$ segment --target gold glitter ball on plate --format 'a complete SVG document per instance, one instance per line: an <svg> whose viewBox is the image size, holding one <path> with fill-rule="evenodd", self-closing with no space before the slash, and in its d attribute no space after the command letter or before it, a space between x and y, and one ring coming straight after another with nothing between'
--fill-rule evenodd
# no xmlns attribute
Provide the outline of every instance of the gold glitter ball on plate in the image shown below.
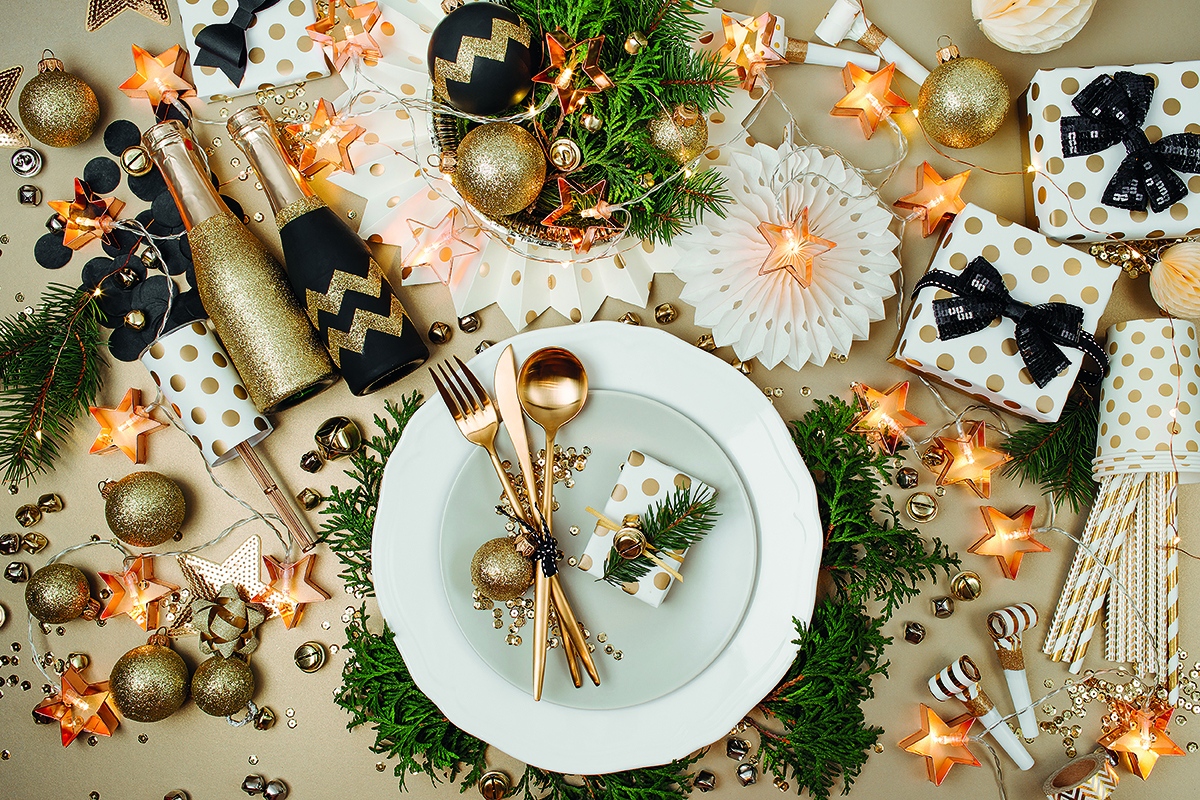
<svg viewBox="0 0 1200 800"><path fill-rule="evenodd" d="M18 111L26 131L36 139L53 147L69 147L86 141L92 133L99 117L99 105L94 91L81 79L65 70L63 62L51 56L39 61L37 75L30 79L21 91L18 102Z"/></svg>
<svg viewBox="0 0 1200 800"><path fill-rule="evenodd" d="M545 180L546 159L535 137L521 126L505 122L492 122L475 127L462 138L456 153L457 164L453 177L455 186L470 204L488 216L505 216L517 213L535 201Z"/></svg>
<svg viewBox="0 0 1200 800"><path fill-rule="evenodd" d="M182 658L169 647L153 641L128 652L117 661L110 674L110 689L118 708L126 718L139 722L155 722L167 718L179 708L187 697L188 687L188 670ZM167 638L155 636L152 640Z"/></svg>
<svg viewBox="0 0 1200 800"><path fill-rule="evenodd" d="M648 123L648 140L650 145L672 161L681 166L698 157L708 145L708 130L705 118L684 105L680 105L670 113L662 111Z"/></svg>
<svg viewBox="0 0 1200 800"><path fill-rule="evenodd" d="M244 708L254 695L255 682L252 670L239 656L227 658L215 654L197 668L191 683L191 694L200 710L209 715L221 717L232 715Z"/></svg>
<svg viewBox="0 0 1200 800"><path fill-rule="evenodd" d="M140 471L132 473L117 481L109 481L102 485L101 492L105 499L105 517L112 532L121 540L136 547L154 547L173 537L182 525L186 511L184 496L175 481L155 471Z"/></svg>
<svg viewBox="0 0 1200 800"><path fill-rule="evenodd" d="M37 570L26 585L25 598L29 612L36 618L44 623L57 625L75 619L84 613L91 602L89 582L83 572L72 565L61 563L51 563Z"/></svg>
<svg viewBox="0 0 1200 800"><path fill-rule="evenodd" d="M960 57L957 47L951 45L938 51L939 66L932 71L921 86L917 104L919 122L931 139L945 146L958 149L974 147L988 141L996 133L1006 116L1010 102L1008 87L997 67L981 59Z"/></svg>
<svg viewBox="0 0 1200 800"><path fill-rule="evenodd" d="M471 577L474 584L486 596L495 601L509 601L521 596L533 582L534 572L533 562L518 553L513 539L506 537L497 537L486 542L476 551L471 564Z"/></svg>

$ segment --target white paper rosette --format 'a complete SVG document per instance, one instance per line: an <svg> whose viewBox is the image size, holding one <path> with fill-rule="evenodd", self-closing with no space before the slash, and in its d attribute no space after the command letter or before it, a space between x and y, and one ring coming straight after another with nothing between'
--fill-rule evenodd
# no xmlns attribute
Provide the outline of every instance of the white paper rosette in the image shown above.
<svg viewBox="0 0 1200 800"><path fill-rule="evenodd" d="M884 301L897 291L892 276L901 266L894 252L900 243L889 227L894 219L861 176L839 157L785 143L777 149L761 144L729 153L729 166L717 167L726 177L734 200L725 219L712 217L674 240L673 250L679 255L672 271L685 282L680 298L696 307L696 324L711 327L717 346L732 345L740 360L758 358L768 369L782 363L799 370L807 361L821 366L832 353L848 354L853 341L867 339L870 323L884 318ZM814 258L811 284L805 288L785 270L758 275L772 248L757 227L764 222L788 227L807 206L810 232L837 245Z"/></svg>
<svg viewBox="0 0 1200 800"><path fill-rule="evenodd" d="M1034 54L1056 50L1075 36L1089 20L1096 0L972 0L972 13L983 33L996 45L1013 52Z"/></svg>

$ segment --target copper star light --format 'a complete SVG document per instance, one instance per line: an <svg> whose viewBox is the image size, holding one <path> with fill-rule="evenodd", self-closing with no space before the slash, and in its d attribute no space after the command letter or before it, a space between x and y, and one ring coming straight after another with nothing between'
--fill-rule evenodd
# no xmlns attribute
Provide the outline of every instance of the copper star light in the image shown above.
<svg viewBox="0 0 1200 800"><path fill-rule="evenodd" d="M128 615L144 630L158 628L158 609L156 601L179 588L175 586L155 581L153 573L153 556L142 555L135 558L123 572L117 574L101 572L100 575L111 592L111 596L101 615L102 621L121 614Z"/></svg>
<svg viewBox="0 0 1200 800"><path fill-rule="evenodd" d="M306 28L313 42L322 48L333 69L340 72L350 59L374 60L381 57L380 47L370 33L382 15L376 2L356 4L348 0L329 0L326 16Z"/></svg>
<svg viewBox="0 0 1200 800"><path fill-rule="evenodd" d="M348 152L348 147L365 132L360 126L343 122L334 111L333 105L326 99L321 99L310 120L285 126L286 131L303 146L297 167L305 177L311 177L328 165L332 165L335 169L354 174L354 167Z"/></svg>
<svg viewBox="0 0 1200 800"><path fill-rule="evenodd" d="M141 390L131 388L115 408L89 407L89 412L99 425L100 430L88 453L99 454L120 450L135 464L145 464L145 437L155 431L168 426L150 417L147 408L141 405Z"/></svg>
<svg viewBox="0 0 1200 800"><path fill-rule="evenodd" d="M814 258L836 247L836 243L816 236L810 230L808 220L809 207L805 207L797 218L788 226L775 225L764 221L757 228L772 248L759 271L758 275L765 275L781 270L786 270L802 287L807 288L811 285Z"/></svg>
<svg viewBox="0 0 1200 800"><path fill-rule="evenodd" d="M278 604L279 612L284 621L286 628L290 629L300 622L306 604L328 600L330 595L311 582L311 574L314 564L315 554L309 554L296 563L289 563L267 556L263 559L271 578L270 591L275 597L256 597L255 601L268 602L275 599Z"/></svg>
<svg viewBox="0 0 1200 800"><path fill-rule="evenodd" d="M0 72L0 147L11 148L18 148L28 146L30 142L7 109L7 105L17 85L23 71L21 66L14 66Z"/></svg>
<svg viewBox="0 0 1200 800"><path fill-rule="evenodd" d="M32 710L35 715L51 720L59 720L63 746L68 746L79 734L84 733L110 737L119 724L119 716L109 690L109 682L88 683L79 671L71 666L62 676L60 693L42 701Z"/></svg>
<svg viewBox="0 0 1200 800"><path fill-rule="evenodd" d="M546 54L550 65L532 78L533 82L552 85L560 104L563 116L573 113L585 102L587 94L595 94L611 88L615 85L599 66L599 56L606 37L602 36L577 42L562 29L546 33ZM575 79L579 72L583 73L592 85L578 85Z"/></svg>
<svg viewBox="0 0 1200 800"><path fill-rule="evenodd" d="M85 26L88 33L93 32L109 22L126 10L132 10L151 20L163 25L170 25L171 17L167 0L89 0Z"/></svg>
<svg viewBox="0 0 1200 800"><path fill-rule="evenodd" d="M937 436L935 444L924 454L923 461L936 472L940 469L937 485L964 483L981 497L986 498L990 496L991 471L1007 462L1010 458L1007 454L986 446L986 424L976 421L962 439Z"/></svg>
<svg viewBox="0 0 1200 800"><path fill-rule="evenodd" d="M1010 517L989 506L984 506L980 509L989 532L967 549L972 553L988 556L995 556L1005 578L1016 579L1024 553L1049 552L1050 548L1034 539L1031 531L1035 510L1034 506L1026 506Z"/></svg>
<svg viewBox="0 0 1200 800"><path fill-rule="evenodd" d="M401 259L402 279L407 277L413 269L424 267L431 269L443 285L449 285L456 259L478 252L479 248L461 239L455 222L459 212L457 208L452 208L436 226L410 219L406 221L413 239L406 256L402 248Z"/></svg>
<svg viewBox="0 0 1200 800"><path fill-rule="evenodd" d="M65 223L63 244L73 250L78 250L95 239L99 239L105 243L116 246L116 242L111 236L111 229L116 217L124 207L124 202L118 199L100 197L77 177L74 183L74 200L50 201L49 206L62 217Z"/></svg>
<svg viewBox="0 0 1200 800"><path fill-rule="evenodd" d="M895 73L895 64L889 64L878 72L871 73L852 63L847 63L842 72L846 95L836 103L830 113L835 116L857 117L866 138L870 139L877 128L892 113L901 112L910 108L909 102L890 88Z"/></svg>
<svg viewBox="0 0 1200 800"><path fill-rule="evenodd" d="M153 56L147 51L136 45L131 45L136 72L118 88L131 98L147 98L156 114L161 103L172 104L182 97L196 96L195 88L182 76L189 57L187 51L177 45L157 56Z"/></svg>
<svg viewBox="0 0 1200 800"><path fill-rule="evenodd" d="M176 557L181 569L192 587L194 596L213 601L226 584L233 584L244 601L258 602L267 609L267 619L280 616L283 598L268 585L260 580L261 542L257 535L251 535L232 553L224 561L217 563L192 553L187 553Z"/></svg>
<svg viewBox="0 0 1200 800"><path fill-rule="evenodd" d="M1160 756L1184 755L1185 751L1167 736L1167 727L1173 713L1173 707L1156 700L1147 708L1140 708L1127 703L1119 703L1113 714L1122 720L1099 740L1100 745L1117 754L1124 766L1144 781L1148 779Z"/></svg>
<svg viewBox="0 0 1200 800"><path fill-rule="evenodd" d="M945 722L928 706L921 704L921 730L902 740L899 744L906 751L924 756L929 780L939 787L954 764L981 765L966 746L969 732L977 718L968 713Z"/></svg>
<svg viewBox="0 0 1200 800"><path fill-rule="evenodd" d="M601 180L586 189L582 189L563 177L557 178L560 201L559 205L541 221L543 225L567 231L575 253L587 253L598 238L603 238L606 233L618 229L611 221L611 208L603 198L606 187L606 180ZM560 219L574 211L581 219L581 225L559 224Z"/></svg>
<svg viewBox="0 0 1200 800"><path fill-rule="evenodd" d="M858 382L853 385L861 410L848 430L853 433L862 433L870 437L877 437L882 447L890 454L894 454L901 440L908 439L907 428L923 426L925 422L906 410L909 382L904 380L883 393Z"/></svg>
<svg viewBox="0 0 1200 800"><path fill-rule="evenodd" d="M960 196L971 170L965 171L944 179L925 161L917 173L917 187L916 191L897 200L894 206L911 210L917 212L916 216L922 221L923 237L931 236L943 220L950 220L966 206Z"/></svg>
<svg viewBox="0 0 1200 800"><path fill-rule="evenodd" d="M725 41L718 52L719 57L731 66L742 81L741 87L748 91L753 89L766 67L787 63L785 58L770 45L778 17L768 13L738 21L723 12L722 21Z"/></svg>

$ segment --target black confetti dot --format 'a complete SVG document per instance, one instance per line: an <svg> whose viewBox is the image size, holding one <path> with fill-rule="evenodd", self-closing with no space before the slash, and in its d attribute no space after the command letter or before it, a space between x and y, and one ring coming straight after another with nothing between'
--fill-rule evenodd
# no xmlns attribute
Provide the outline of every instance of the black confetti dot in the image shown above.
<svg viewBox="0 0 1200 800"><path fill-rule="evenodd" d="M136 233L122 229L116 229L111 231L108 237L113 244L102 242L102 247L105 253L114 257L127 253L135 249L143 237Z"/></svg>
<svg viewBox="0 0 1200 800"><path fill-rule="evenodd" d="M109 351L114 358L123 362L132 362L137 360L141 354L153 341L158 328L152 327L148 321L146 325L141 331L122 325L114 329L109 338L108 343Z"/></svg>
<svg viewBox="0 0 1200 800"><path fill-rule="evenodd" d="M183 256L180 245L181 239L161 239L156 242L165 263L167 273L171 275L182 275L193 265L191 259Z"/></svg>
<svg viewBox="0 0 1200 800"><path fill-rule="evenodd" d="M170 228L183 228L183 223L178 208L169 192L161 192L151 201L151 208L156 222Z"/></svg>
<svg viewBox="0 0 1200 800"><path fill-rule="evenodd" d="M105 157L97 157L88 162L84 170L83 177L95 192L105 195L114 191L120 183L121 171L118 165L110 159Z"/></svg>
<svg viewBox="0 0 1200 800"><path fill-rule="evenodd" d="M47 269L58 269L66 265L70 260L73 254L71 249L63 245L63 234L50 232L40 237L34 246L34 256L38 264Z"/></svg>
<svg viewBox="0 0 1200 800"><path fill-rule="evenodd" d="M141 176L128 176L128 183L130 190L140 199L147 202L151 201L160 193L166 190L166 185L159 171L156 168Z"/></svg>
<svg viewBox="0 0 1200 800"><path fill-rule="evenodd" d="M139 144L141 135L137 126L129 120L116 120L106 128L104 135L104 141L106 149L115 156L120 156L123 151L129 147Z"/></svg>

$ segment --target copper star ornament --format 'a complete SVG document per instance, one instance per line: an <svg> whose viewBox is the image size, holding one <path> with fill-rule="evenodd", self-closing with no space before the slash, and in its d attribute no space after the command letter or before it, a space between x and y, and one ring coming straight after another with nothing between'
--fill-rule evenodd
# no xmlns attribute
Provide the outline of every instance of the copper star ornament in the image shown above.
<svg viewBox="0 0 1200 800"><path fill-rule="evenodd" d="M298 169L306 178L314 175L326 166L331 165L336 169L354 174L354 166L348 152L348 147L365 132L363 127L341 121L329 100L321 99L310 121L285 125L287 132L304 146L299 160Z"/></svg>
<svg viewBox="0 0 1200 800"><path fill-rule="evenodd" d="M116 408L89 407L89 412L99 425L100 430L88 453L99 454L120 450L135 464L142 464L146 462L145 439L150 433L167 427L166 423L160 422L149 416L149 412L141 403L141 393L140 389L130 388Z"/></svg>
<svg viewBox="0 0 1200 800"><path fill-rule="evenodd" d="M606 180L600 180L586 189L582 189L563 177L557 178L560 201L560 205L542 220L543 225L568 231L575 253L586 253L599 238L618 227L612 224L610 207L603 198L606 187ZM560 224L560 219L573 212L582 220L579 225Z"/></svg>
<svg viewBox="0 0 1200 800"><path fill-rule="evenodd" d="M42 701L32 711L37 716L59 721L63 746L67 746L79 735L84 732L109 737L118 726L120 718L110 692L110 682L88 683L75 667L70 667L62 676L60 693Z"/></svg>
<svg viewBox="0 0 1200 800"><path fill-rule="evenodd" d="M171 17L167 0L89 0L85 26L87 32L94 32L126 10L132 10L153 21L166 26L170 25Z"/></svg>
<svg viewBox="0 0 1200 800"><path fill-rule="evenodd" d="M718 52L721 59L731 66L742 81L741 87L748 91L753 89L766 67L787 63L783 55L770 46L774 29L778 22L777 16L768 13L738 21L723 12L722 21L725 40Z"/></svg>
<svg viewBox="0 0 1200 800"><path fill-rule="evenodd" d="M112 594L101 614L102 621L118 615L128 615L144 630L158 627L158 609L156 600L178 589L176 586L155 581L153 571L153 556L137 556L122 573L99 573Z"/></svg>
<svg viewBox="0 0 1200 800"><path fill-rule="evenodd" d="M921 730L902 740L899 744L906 751L924 756L929 780L940 786L954 764L982 766L966 746L968 734L976 719L970 714L963 714L945 723L929 706L921 704Z"/></svg>
<svg viewBox="0 0 1200 800"><path fill-rule="evenodd" d="M196 96L195 88L183 77L188 57L187 51L177 45L155 57L138 45L131 45L136 72L118 88L131 98L147 98L156 114L161 103L173 104L178 98Z"/></svg>
<svg viewBox="0 0 1200 800"><path fill-rule="evenodd" d="M370 33L382 15L376 2L356 4L350 0L329 0L326 16L306 28L310 37L324 52L333 69L340 72L350 59L374 60L381 57L381 49Z"/></svg>
<svg viewBox="0 0 1200 800"><path fill-rule="evenodd" d="M274 597L256 597L255 601L276 602L285 625L289 630L300 622L305 605L329 599L330 595L311 582L311 574L314 564L315 554L309 554L296 563L289 563L267 556L263 559L271 578L268 595L273 593Z"/></svg>
<svg viewBox="0 0 1200 800"><path fill-rule="evenodd" d="M853 387L861 410L854 420L848 432L859 433L878 438L881 446L890 454L895 454L900 442L908 437L906 432L908 428L926 425L924 421L906 410L907 395L910 383L905 380L883 393L858 382Z"/></svg>
<svg viewBox="0 0 1200 800"><path fill-rule="evenodd" d="M562 29L546 33L546 55L550 65L533 77L532 82L551 85L559 101L563 116L573 113L585 102L587 94L595 94L611 88L615 85L599 66L599 57L606 36L598 37L577 42ZM577 85L576 76L581 71L590 81L592 85Z"/></svg>
<svg viewBox="0 0 1200 800"><path fill-rule="evenodd" d="M895 207L907 209L917 212L917 216L922 222L923 238L932 235L943 220L951 220L966 207L960 195L970 174L970 169L943 180L928 162L924 162L917 174L917 190L913 193L902 197L894 203Z"/></svg>
<svg viewBox="0 0 1200 800"><path fill-rule="evenodd" d="M1162 707L1155 705L1148 709L1142 709L1124 703L1125 707L1114 712L1125 718L1122 724L1098 740L1100 745L1117 754L1124 766L1144 781L1148 779L1160 756L1184 755L1185 751L1167 736L1167 728L1174 709L1170 706Z"/></svg>
<svg viewBox="0 0 1200 800"><path fill-rule="evenodd" d="M842 72L846 95L836 103L830 114L836 116L857 117L866 138L870 139L877 128L889 115L909 109L910 105L903 97L890 89L895 70L895 64L889 64L878 72L871 73L852 63L847 63Z"/></svg>
<svg viewBox="0 0 1200 800"><path fill-rule="evenodd" d="M478 252L479 248L459 238L456 220L460 210L452 208L436 226L410 219L406 221L413 239L406 256L402 246L401 259L402 278L406 277L414 268L427 267L433 271L443 285L448 285L452 276L456 259Z"/></svg>
<svg viewBox="0 0 1200 800"><path fill-rule="evenodd" d="M988 556L995 556L1005 577L1009 579L1016 579L1024 553L1049 552L1051 548L1035 540L1031 532L1035 510L1035 506L1026 506L1010 517L989 506L984 506L980 509L989 532L967 549L972 553Z"/></svg>
<svg viewBox="0 0 1200 800"><path fill-rule="evenodd" d="M9 148L18 148L28 146L30 142L7 109L7 105L18 83L23 71L22 66L14 66L0 72L0 147Z"/></svg>
<svg viewBox="0 0 1200 800"><path fill-rule="evenodd" d="M810 230L808 220L808 207L805 207L799 216L788 226L775 225L764 221L757 228L772 248L758 273L761 276L785 269L802 287L807 288L811 285L814 258L836 247L836 243L816 236Z"/></svg>
<svg viewBox="0 0 1200 800"><path fill-rule="evenodd" d="M925 454L940 458L940 472L936 484L941 485L964 483L986 500L990 495L991 472L1011 458L1003 452L985 446L986 425L982 422L975 422L963 439L937 437L935 445ZM937 472L938 464L930 466Z"/></svg>
<svg viewBox="0 0 1200 800"><path fill-rule="evenodd" d="M116 242L111 235L111 228L116 217L124 207L124 202L115 198L105 198L99 196L77 177L74 182L74 200L50 201L49 206L62 217L65 223L63 244L73 250L78 250L95 239L99 239L105 243L116 246Z"/></svg>

